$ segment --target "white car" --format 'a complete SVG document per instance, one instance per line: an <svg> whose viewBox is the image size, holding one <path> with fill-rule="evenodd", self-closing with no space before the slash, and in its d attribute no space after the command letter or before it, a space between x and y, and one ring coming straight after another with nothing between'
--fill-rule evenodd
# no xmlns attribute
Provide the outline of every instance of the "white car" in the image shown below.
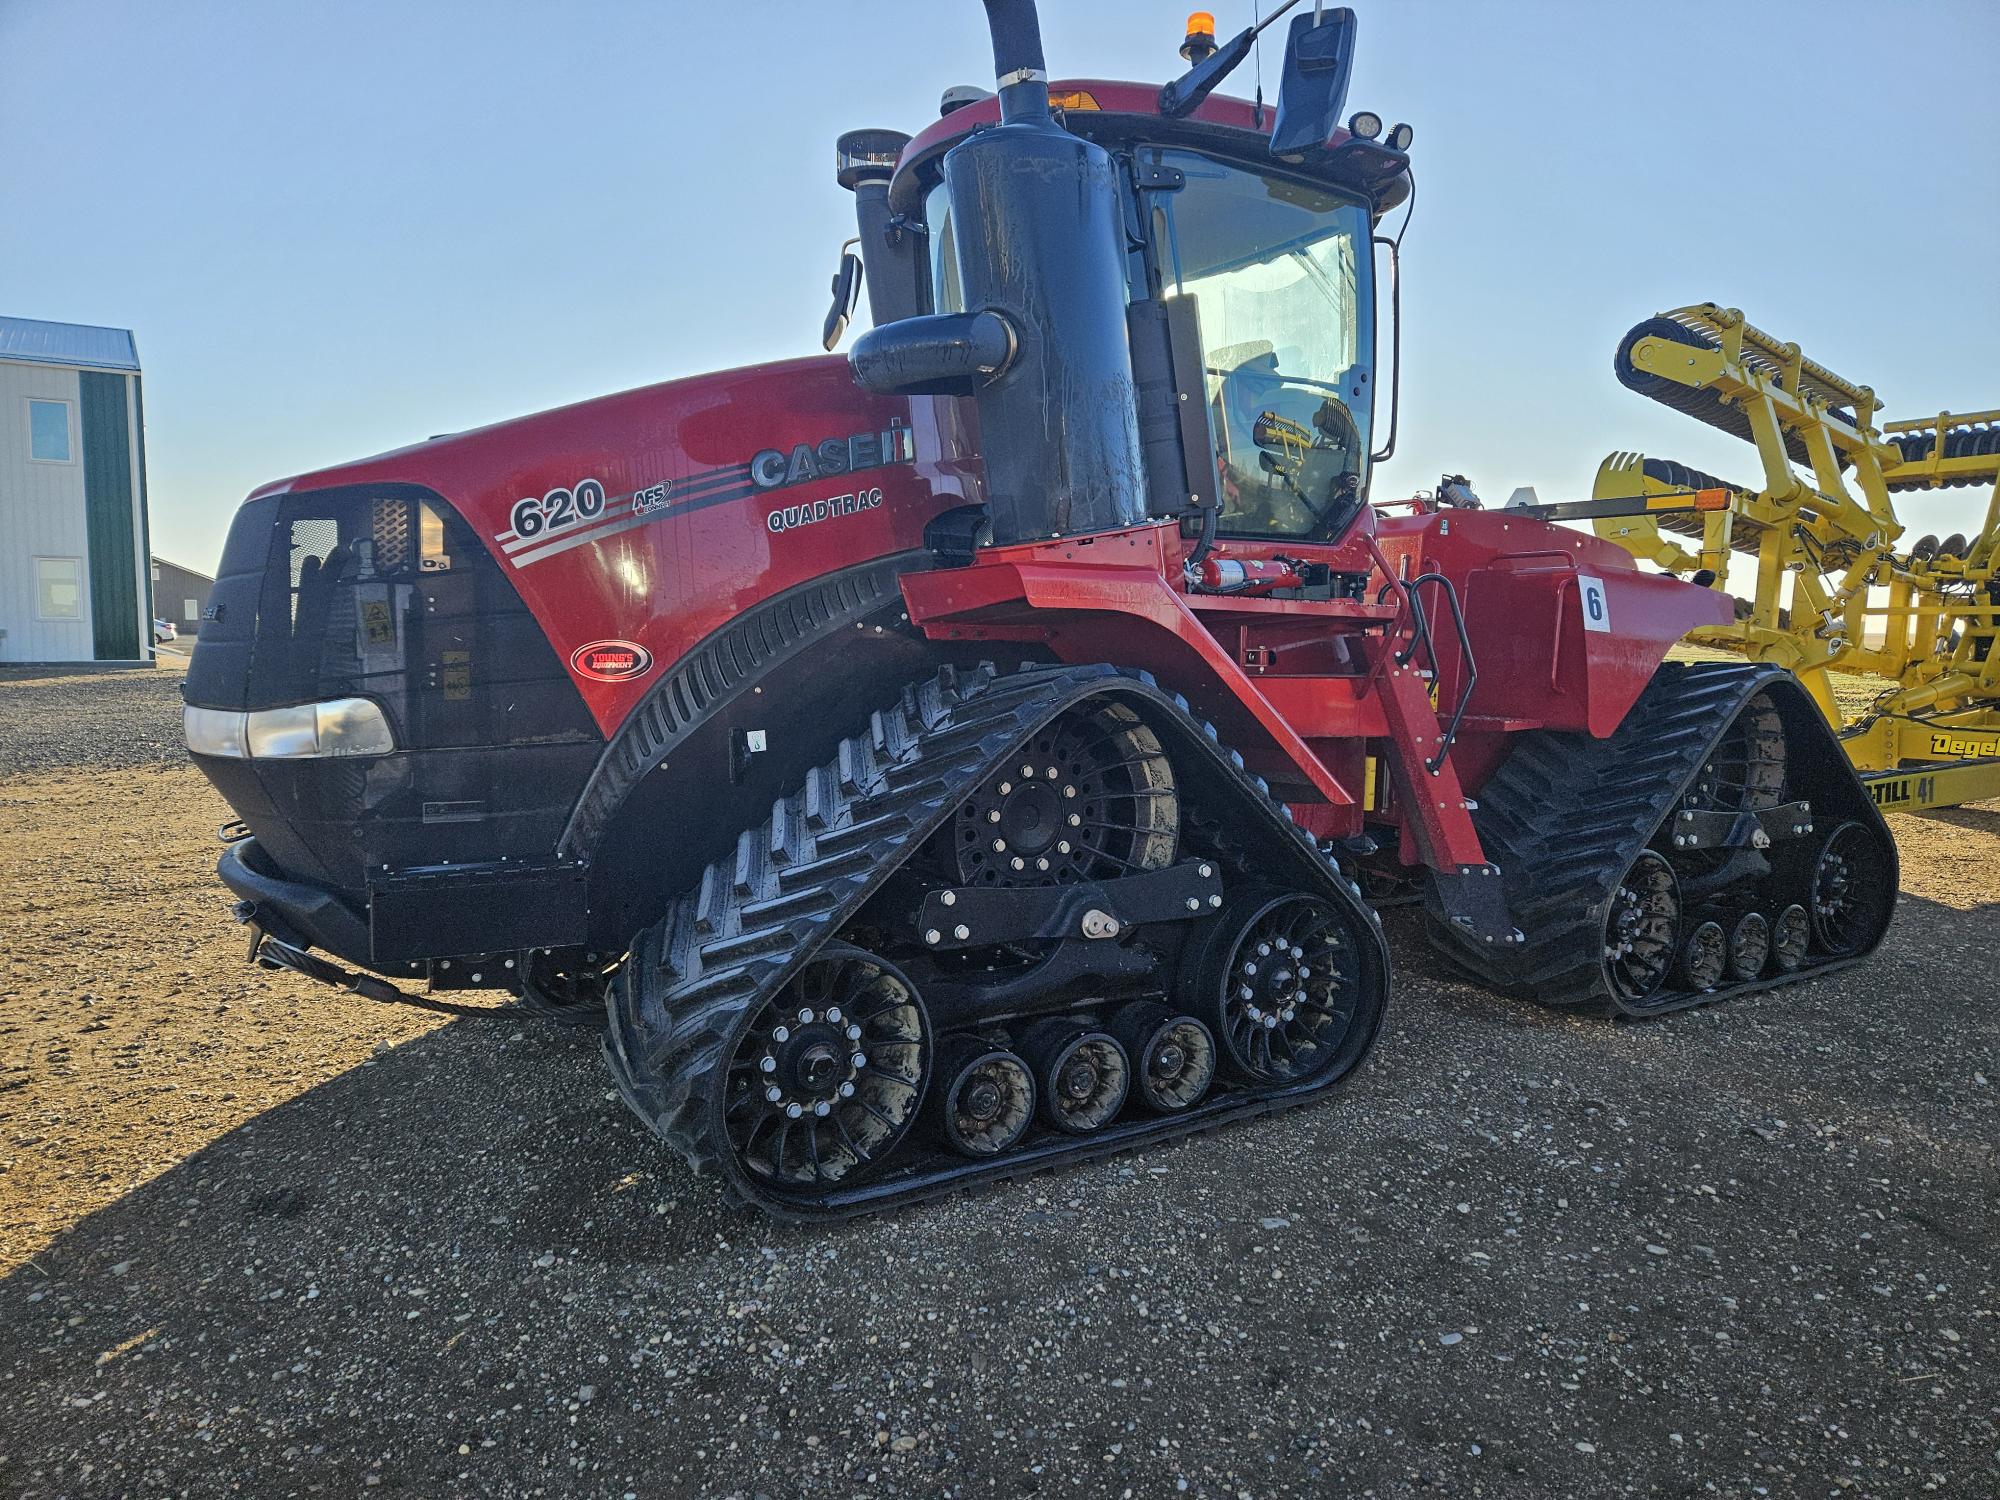
<svg viewBox="0 0 2000 1500"><path fill-rule="evenodd" d="M156 617L153 622L154 637L156 646L176 641L179 633L176 625L172 622Z"/></svg>

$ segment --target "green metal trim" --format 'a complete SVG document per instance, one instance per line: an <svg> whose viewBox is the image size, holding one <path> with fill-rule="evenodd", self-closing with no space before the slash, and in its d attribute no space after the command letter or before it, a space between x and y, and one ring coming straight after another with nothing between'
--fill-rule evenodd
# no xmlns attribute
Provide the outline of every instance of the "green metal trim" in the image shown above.
<svg viewBox="0 0 2000 1500"><path fill-rule="evenodd" d="M150 542L150 509L147 478L143 406L143 379L136 373L130 377L132 382L133 435L137 446L137 470L139 489L139 516L142 567L139 575L145 592L145 607L140 616L146 636L144 644L148 655L154 654L150 623L159 614L153 586L153 561Z"/></svg>
<svg viewBox="0 0 2000 1500"><path fill-rule="evenodd" d="M138 660L146 654L139 636L139 605L133 510L132 451L125 375L81 370L79 374L81 430L94 654L98 660Z"/></svg>

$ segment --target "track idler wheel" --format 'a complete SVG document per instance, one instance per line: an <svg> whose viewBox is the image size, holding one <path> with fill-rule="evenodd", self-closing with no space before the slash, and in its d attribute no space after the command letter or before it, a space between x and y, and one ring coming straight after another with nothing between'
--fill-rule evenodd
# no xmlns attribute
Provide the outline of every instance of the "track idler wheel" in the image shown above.
<svg viewBox="0 0 2000 1500"><path fill-rule="evenodd" d="M1316 894L1255 892L1243 894L1219 916L1195 965L1191 1010L1206 1019L1232 1071L1261 1085L1298 1083L1350 1067L1366 1041L1367 1026L1357 1024L1363 1002L1363 971L1357 952L1360 939L1348 914Z"/></svg>
<svg viewBox="0 0 2000 1500"><path fill-rule="evenodd" d="M1034 1066L1043 1120L1064 1133L1083 1136L1102 1128L1115 1118L1127 1098L1131 1080L1131 1064L1123 1045L1110 1033L1081 1026L1071 1020L1053 1019L1039 1024L1028 1034L1023 1051Z"/></svg>
<svg viewBox="0 0 2000 1500"><path fill-rule="evenodd" d="M1604 944L1606 976L1613 993L1627 1004L1641 1004L1661 990L1672 968L1680 932L1681 906L1677 879L1669 862L1655 851L1645 850L1638 856L1614 894L1607 914Z"/></svg>
<svg viewBox="0 0 2000 1500"><path fill-rule="evenodd" d="M1851 821L1835 826L1815 861L1810 890L1810 914L1813 936L1832 957L1844 957L1868 947L1886 923L1888 907L1895 897L1874 838L1864 825Z"/></svg>
<svg viewBox="0 0 2000 1500"><path fill-rule="evenodd" d="M1755 980L1762 973L1771 952L1771 927L1765 916L1753 911L1741 916L1731 930L1729 937L1729 970L1731 977L1744 982Z"/></svg>
<svg viewBox="0 0 2000 1500"><path fill-rule="evenodd" d="M938 1067L935 1108L945 1140L956 1152L975 1159L996 1156L1019 1144L1033 1120L1038 1096L1033 1070L1018 1053L966 1038L948 1048Z"/></svg>
<svg viewBox="0 0 2000 1500"><path fill-rule="evenodd" d="M722 1103L724 1132L746 1174L780 1189L818 1191L880 1164L903 1140L917 1116L929 1077L932 1042L927 1014L913 983L893 964L863 949L836 943L823 948L749 1019L731 1051Z"/></svg>
<svg viewBox="0 0 2000 1500"><path fill-rule="evenodd" d="M1680 955L1680 977L1685 987L1698 992L1713 990L1722 982L1728 965L1728 939L1720 923L1711 920L1702 922L1696 926L1683 943Z"/></svg>
<svg viewBox="0 0 2000 1500"><path fill-rule="evenodd" d="M1191 1014L1176 1014L1163 1007L1142 1003L1126 1007L1114 1017L1111 1030L1125 1049L1133 1068L1133 1092L1150 1110L1169 1115L1188 1109L1205 1097L1217 1070L1217 1051L1213 1034L1205 1024Z"/></svg>

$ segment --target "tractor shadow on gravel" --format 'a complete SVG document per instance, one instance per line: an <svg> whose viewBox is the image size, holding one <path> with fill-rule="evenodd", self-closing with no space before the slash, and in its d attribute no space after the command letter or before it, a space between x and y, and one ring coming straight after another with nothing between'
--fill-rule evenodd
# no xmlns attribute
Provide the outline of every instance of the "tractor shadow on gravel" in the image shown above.
<svg viewBox="0 0 2000 1500"><path fill-rule="evenodd" d="M2000 805L1974 805L1929 810L1905 815L1928 822L1947 825L1981 833L2000 833Z"/></svg>
<svg viewBox="0 0 2000 1500"><path fill-rule="evenodd" d="M395 1048L260 1115L69 1230L0 1282L0 1343L16 1392L45 1387L66 1398L105 1388L160 1385L206 1403L249 1399L227 1351L263 1351L288 1366L316 1348L326 1357L401 1344L436 1351L460 1313L512 1312L501 1297L462 1302L449 1284L461 1263L535 1300L534 1282L556 1280L575 1262L607 1272L640 1257L651 1270L713 1250L718 1232L741 1222L724 1210L714 1183L696 1179L644 1133L612 1096L592 1041L511 1019L455 1022Z"/></svg>
<svg viewBox="0 0 2000 1500"><path fill-rule="evenodd" d="M583 1422L633 1424L632 1441L663 1416L578 1395L658 1377L664 1413L708 1391L725 1404L764 1366L751 1346L677 1380L643 1344L647 1326L678 1318L689 1342L742 1337L738 1310L792 1295L788 1316L838 1316L858 1341L893 1311L858 1294L839 1313L807 1296L762 1290L772 1255L825 1257L828 1278L893 1274L923 1241L941 1256L939 1276L1033 1327L1088 1274L1089 1255L1132 1254L1136 1204L1199 1204L1254 1240L1260 1202L1283 1201L1256 1161L1340 1142L1352 1169L1288 1186L1348 1278L1327 1327L1310 1336L1437 1348L1436 1327L1486 1327L1488 1347L1532 1354L1519 1329L1579 1317L1573 1255L1524 1264L1520 1280L1484 1281L1470 1253L1504 1249L1498 1229L1437 1205L1491 1194L1550 1210L1556 1189L1533 1138L1547 1125L1560 1155L1617 1141L1627 1112L1634 1152L1603 1180L1578 1161L1565 1176L1580 1245L1624 1244L1643 1269L1643 1241L1686 1213L1671 1197L1691 1175L1742 1186L1701 1216L1744 1304L1799 1293L1770 1328L1726 1322L1753 1374L1769 1355L1810 1385L1856 1337L1877 1340L1894 1379L1913 1356L1870 1285L1909 1275L1976 1288L1990 1275L1990 1159L1977 1122L1992 1096L1938 1061L1990 1046L1993 987L1966 959L1992 952L1998 907L1961 911L1907 896L1881 956L1846 974L1638 1027L1605 1028L1482 997L1445 977L1402 914L1390 920L1402 994L1375 1060L1336 1101L1159 1155L1120 1188L1120 1162L1088 1172L1128 1206L1023 1213L1050 1178L969 1205L826 1229L788 1231L724 1207L715 1181L695 1177L626 1115L589 1040L509 1018L446 1025L273 1108L76 1225L0 1284L0 1491L121 1494L149 1469L175 1484L230 1473L248 1494L356 1487L376 1454L409 1452L408 1493L436 1493L470 1463L504 1487L564 1452ZM1685 1345L1687 1319L1713 1316L1709 1262L1671 1233L1676 1253L1632 1328L1649 1371ZM1867 1218L1880 1249L1851 1254L1800 1291L1784 1267L1806 1245L1844 1245L1874 1177L1896 1180L1893 1215ZM1677 1383L1722 1382L1726 1406L1757 1404L1735 1366L1701 1364ZM1835 1118L1867 1164L1857 1178L1805 1122ZM1439 1162L1464 1175L1383 1196L1384 1179ZM1211 1256L1218 1306L1252 1284ZM1773 1222L1795 1224L1803 1237L1764 1260ZM1906 1419L1911 1387L1888 1385L1884 1414ZM1391 1405L1435 1403L1436 1388L1412 1382ZM1886 1015L1883 994L1925 997ZM1379 1220L1362 1253L1347 1238ZM1398 1380L1436 1380L1412 1362ZM1261 1328L1277 1340L1292 1312ZM1060 1236L1036 1226L1061 1211Z"/></svg>

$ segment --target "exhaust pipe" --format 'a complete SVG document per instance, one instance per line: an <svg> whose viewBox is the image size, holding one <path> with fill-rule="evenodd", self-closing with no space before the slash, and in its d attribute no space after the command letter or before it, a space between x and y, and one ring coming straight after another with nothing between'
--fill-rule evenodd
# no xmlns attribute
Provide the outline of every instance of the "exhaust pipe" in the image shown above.
<svg viewBox="0 0 2000 1500"><path fill-rule="evenodd" d="M996 85L1003 123L1022 123L1050 118L1048 80L1035 0L984 0L993 47Z"/></svg>

